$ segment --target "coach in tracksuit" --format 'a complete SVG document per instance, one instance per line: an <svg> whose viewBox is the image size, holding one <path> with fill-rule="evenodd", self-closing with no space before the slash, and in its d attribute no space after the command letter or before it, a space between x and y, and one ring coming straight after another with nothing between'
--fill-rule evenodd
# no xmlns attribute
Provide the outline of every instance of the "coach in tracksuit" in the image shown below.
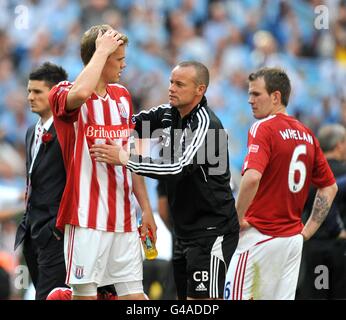
<svg viewBox="0 0 346 320"><path fill-rule="evenodd" d="M230 186L230 178L227 135L220 121L208 106L204 95L209 83L209 71L202 63L188 60L177 65L171 73L169 91L169 103L140 113L133 119L135 131L140 138L159 138L161 142L161 157L157 159L141 156L133 152L128 152L116 145L96 145L91 148L91 155L99 161L118 165L122 164L135 173L166 181L168 197L176 240L174 246L173 260L175 280L179 299L210 299L217 299L223 296L224 279L230 261L238 242L239 228L234 199Z"/></svg>

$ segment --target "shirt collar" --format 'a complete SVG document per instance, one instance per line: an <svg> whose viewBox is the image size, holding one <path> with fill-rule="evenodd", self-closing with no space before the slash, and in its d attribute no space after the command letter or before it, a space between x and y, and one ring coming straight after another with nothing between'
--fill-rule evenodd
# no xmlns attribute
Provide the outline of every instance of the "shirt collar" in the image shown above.
<svg viewBox="0 0 346 320"><path fill-rule="evenodd" d="M47 131L48 132L53 122L53 116L51 116L42 126L42 120L40 117L39 124L40 126L44 128L43 129Z"/></svg>

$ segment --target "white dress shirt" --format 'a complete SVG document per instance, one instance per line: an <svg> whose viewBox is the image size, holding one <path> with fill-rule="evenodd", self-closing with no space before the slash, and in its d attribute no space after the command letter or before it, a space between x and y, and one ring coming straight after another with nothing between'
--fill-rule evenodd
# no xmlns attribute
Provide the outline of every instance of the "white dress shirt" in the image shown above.
<svg viewBox="0 0 346 320"><path fill-rule="evenodd" d="M42 119L40 118L37 123L35 127L35 131L34 138L31 148L31 152L32 158L29 174L31 174L33 166L35 160L41 145L42 141L42 136L44 132L48 132L53 122L53 116L51 116L43 125L42 123Z"/></svg>

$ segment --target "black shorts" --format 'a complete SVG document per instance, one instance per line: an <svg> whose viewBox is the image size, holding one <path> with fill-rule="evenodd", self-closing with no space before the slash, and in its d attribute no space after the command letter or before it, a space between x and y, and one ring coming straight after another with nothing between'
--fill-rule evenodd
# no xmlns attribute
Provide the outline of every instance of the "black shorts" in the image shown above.
<svg viewBox="0 0 346 320"><path fill-rule="evenodd" d="M178 299L185 299L188 297L200 299L207 298L219 299L223 297L225 277L230 262L233 254L237 246L239 238L239 232L234 233L230 233L220 236L214 236L188 240L176 239L174 245L173 259L174 275L177 291Z"/></svg>

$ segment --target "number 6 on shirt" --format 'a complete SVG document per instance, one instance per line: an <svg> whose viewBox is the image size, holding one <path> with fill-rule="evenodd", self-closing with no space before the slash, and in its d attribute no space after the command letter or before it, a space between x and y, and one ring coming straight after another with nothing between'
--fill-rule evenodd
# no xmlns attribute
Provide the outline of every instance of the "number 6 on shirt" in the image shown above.
<svg viewBox="0 0 346 320"><path fill-rule="evenodd" d="M303 145L298 145L294 150L292 156L289 167L288 180L288 184L289 188L292 193L298 193L303 187L305 182L306 176L306 167L303 161L298 160L299 156L303 154L305 155L307 151L307 149L306 145L301 144ZM298 171L300 175L299 176L299 180L296 184L295 179L295 172Z"/></svg>

